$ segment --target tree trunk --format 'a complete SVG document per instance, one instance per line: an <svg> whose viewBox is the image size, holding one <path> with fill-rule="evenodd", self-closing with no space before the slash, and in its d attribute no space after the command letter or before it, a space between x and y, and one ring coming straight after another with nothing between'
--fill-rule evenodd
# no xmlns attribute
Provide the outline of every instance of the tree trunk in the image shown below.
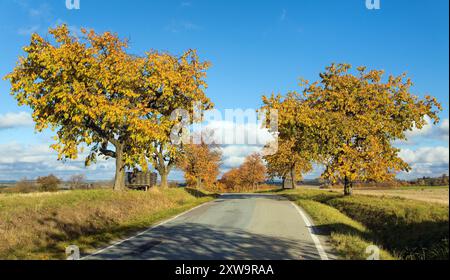
<svg viewBox="0 0 450 280"><path fill-rule="evenodd" d="M165 189L168 188L168 172L165 170L161 170L159 171L161 178L161 188Z"/></svg>
<svg viewBox="0 0 450 280"><path fill-rule="evenodd" d="M117 145L116 148L116 163L115 176L114 185L113 189L116 191L121 191L125 190L126 186L125 185L125 167L123 155L123 149L121 145Z"/></svg>
<svg viewBox="0 0 450 280"><path fill-rule="evenodd" d="M295 177L296 179L295 172L295 167L291 167L290 174L292 181L292 189L296 189L296 181Z"/></svg>
<svg viewBox="0 0 450 280"><path fill-rule="evenodd" d="M349 177L345 176L344 181L344 195L347 196L351 196L353 191L353 187L352 182L347 178Z"/></svg>
<svg viewBox="0 0 450 280"><path fill-rule="evenodd" d="M199 176L196 181L197 181L196 184L196 189L200 189L201 187L201 179Z"/></svg>

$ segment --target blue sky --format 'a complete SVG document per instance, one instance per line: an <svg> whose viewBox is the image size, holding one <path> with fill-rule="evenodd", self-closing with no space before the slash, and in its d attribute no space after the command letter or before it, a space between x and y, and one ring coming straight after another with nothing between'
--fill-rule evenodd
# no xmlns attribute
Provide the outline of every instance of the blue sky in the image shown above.
<svg viewBox="0 0 450 280"><path fill-rule="evenodd" d="M208 73L209 88L207 93L221 110L229 108L258 108L261 104L261 95L297 89L297 83L299 76L315 81L319 72L332 62L342 62L385 70L389 75L407 72L415 84L413 92L420 96L427 94L435 95L445 108L441 115L443 122L437 126L429 126L424 131L412 133L409 143L400 143L403 157L407 158L416 168L410 176L448 173L448 139L449 47L448 26L449 20L447 0L381 0L381 10L367 10L364 0L234 1L201 1L197 0L159 1L81 0L81 10L67 10L64 0L0 0L0 76L4 76L13 68L22 47L28 43L32 32L45 34L48 28L65 22L75 31L81 27L92 28L98 31L114 31L131 42L131 52L138 54L150 49L165 50L177 55L190 48L197 49L201 58L212 62L212 67ZM54 170L62 176L76 172L85 172L92 178L110 178L112 164L107 162L87 171L80 169L80 163L67 163L63 165L54 162L54 155L46 149L50 141L51 132L35 134L24 112L29 112L28 108L20 108L9 94L9 83L0 80L0 153L7 154L0 161L0 180L27 176L31 177ZM252 149L229 149L230 165L236 164ZM173 178L181 177L178 172Z"/></svg>

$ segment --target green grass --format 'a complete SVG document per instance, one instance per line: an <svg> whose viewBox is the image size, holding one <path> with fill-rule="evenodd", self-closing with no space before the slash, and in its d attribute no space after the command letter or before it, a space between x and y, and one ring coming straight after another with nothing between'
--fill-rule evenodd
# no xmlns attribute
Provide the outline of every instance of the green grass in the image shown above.
<svg viewBox="0 0 450 280"><path fill-rule="evenodd" d="M326 203L365 225L372 231L377 241L383 244L391 251L407 259L437 259L448 258L448 250L442 254L436 254L436 252L448 244L449 232L449 207L441 205L406 199L391 197L352 196L354 197L343 197L330 200Z"/></svg>
<svg viewBox="0 0 450 280"><path fill-rule="evenodd" d="M65 248L69 245L78 245L82 252L88 252L108 244L112 241L119 239L146 228L162 220L182 212L202 203L212 200L215 196L182 189L169 189L167 190L154 190L147 192L132 191L118 192L107 190L71 191L51 194L9 195L0 195L0 259L65 259Z"/></svg>
<svg viewBox="0 0 450 280"><path fill-rule="evenodd" d="M295 201L309 213L317 225L328 231L332 242L344 258L362 258L364 252L360 251L368 244L374 244L386 250L384 254L387 259L393 256L404 259L448 259L448 245L449 233L448 206L393 197L381 197L358 195L346 197L338 193L320 190L312 190L301 189L281 192L288 198Z"/></svg>
<svg viewBox="0 0 450 280"><path fill-rule="evenodd" d="M365 259L370 256L366 252L366 248L375 244L370 239L370 233L365 226L342 213L338 210L319 201L326 199L327 195L320 191L296 192L298 191L287 191L282 193L300 206L309 214L314 221L314 223L321 233L329 235L331 244L336 250L339 256L344 259L357 260ZM386 250L380 249L380 259L387 260L396 259ZM377 244L380 248L383 246ZM318 201L313 200L314 197Z"/></svg>

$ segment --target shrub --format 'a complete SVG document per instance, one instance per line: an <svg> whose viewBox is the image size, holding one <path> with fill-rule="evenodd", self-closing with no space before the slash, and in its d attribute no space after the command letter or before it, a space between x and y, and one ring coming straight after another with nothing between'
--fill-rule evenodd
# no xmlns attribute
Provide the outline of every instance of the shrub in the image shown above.
<svg viewBox="0 0 450 280"><path fill-rule="evenodd" d="M84 181L86 181L86 177L82 174L77 174L79 175L72 175L69 180L70 189L74 190L77 189L86 189L90 186Z"/></svg>
<svg viewBox="0 0 450 280"><path fill-rule="evenodd" d="M34 192L37 190L35 185L34 182L30 181L25 178L16 183L14 192L23 193L29 193Z"/></svg>
<svg viewBox="0 0 450 280"><path fill-rule="evenodd" d="M169 188L179 188L180 186L178 182L169 182L168 185Z"/></svg>
<svg viewBox="0 0 450 280"><path fill-rule="evenodd" d="M48 175L50 176L40 177L37 180L37 182L39 186L39 190L45 192L54 192L58 190L59 185L61 182L61 180L60 179L53 175Z"/></svg>

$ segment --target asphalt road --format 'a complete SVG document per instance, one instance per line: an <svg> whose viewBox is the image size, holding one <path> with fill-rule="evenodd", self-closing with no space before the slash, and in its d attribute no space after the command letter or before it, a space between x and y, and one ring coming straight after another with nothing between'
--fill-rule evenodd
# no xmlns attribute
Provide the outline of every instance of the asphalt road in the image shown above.
<svg viewBox="0 0 450 280"><path fill-rule="evenodd" d="M259 195L237 194L235 195L225 195L214 201L201 206L170 221L136 236L99 251L84 259L103 259L114 260L118 259L131 260L283 260L288 259L293 260L326 259L327 255L323 251L319 240L312 232L308 220L294 204L278 196L268 195Z"/></svg>

